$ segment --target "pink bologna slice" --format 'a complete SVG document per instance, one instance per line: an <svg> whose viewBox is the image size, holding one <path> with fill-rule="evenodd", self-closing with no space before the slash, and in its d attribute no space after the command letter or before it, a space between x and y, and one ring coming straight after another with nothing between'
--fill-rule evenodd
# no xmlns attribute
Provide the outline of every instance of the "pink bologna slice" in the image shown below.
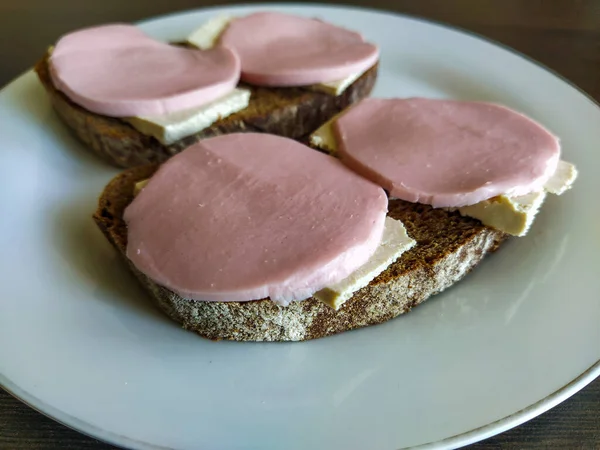
<svg viewBox="0 0 600 450"><path fill-rule="evenodd" d="M239 80L240 70L239 59L231 50L221 47L206 51L178 48L152 39L135 26L116 24L80 30L62 37L55 46L50 59L51 74L55 86L76 103L93 112L115 117L154 115L163 115L203 105L219 98L233 90Z"/></svg>
<svg viewBox="0 0 600 450"><path fill-rule="evenodd" d="M366 99L348 111L335 122L334 129L338 139L340 159L349 167L388 190L391 196L408 201L429 204L435 207L458 207L477 203L498 195L521 195L541 189L556 169L560 155L558 139L534 121L505 107L484 103L414 98L410 99Z"/></svg>
<svg viewBox="0 0 600 450"><path fill-rule="evenodd" d="M335 158L316 152L293 140L266 134L238 133L204 140L170 159L157 172L125 211L124 218L128 225L127 255L136 267L152 279L187 298L208 301L247 301L269 297L278 304L287 305L290 301L304 299L326 286L342 280L366 262L380 244L387 210L387 196L381 188L352 172Z"/></svg>
<svg viewBox="0 0 600 450"><path fill-rule="evenodd" d="M366 70L377 62L379 55L378 47L364 41L360 34L318 20L271 12L262 12L233 20L220 38L221 44L234 50L241 58L242 79L251 84L267 86L300 86L335 81Z"/></svg>

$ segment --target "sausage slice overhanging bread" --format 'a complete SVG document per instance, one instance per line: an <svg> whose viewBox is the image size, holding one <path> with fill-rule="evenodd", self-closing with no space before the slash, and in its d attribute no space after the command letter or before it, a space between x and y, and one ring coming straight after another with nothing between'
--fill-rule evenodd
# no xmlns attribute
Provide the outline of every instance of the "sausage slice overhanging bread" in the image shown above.
<svg viewBox="0 0 600 450"><path fill-rule="evenodd" d="M82 30L63 37L36 66L36 71L59 116L82 142L113 165L126 168L151 163L160 163L203 138L236 132L264 132L297 139L308 135L323 123L348 106L368 96L376 82L378 53L376 46L365 42L360 35L320 21L273 13L257 13L243 18L217 17L192 33L185 44L169 46L150 39L135 27L127 25L110 25ZM219 42L222 34L232 48L249 42L235 52L241 54L240 81L236 88L229 83L226 90L218 79L204 80L206 74L214 74L231 62ZM313 49L313 65L298 52L301 47ZM140 98L154 104L152 108L138 109ZM133 109L120 109L122 104L135 104ZM321 43L326 41L336 43L329 49ZM253 39L241 39L248 33L253 33ZM261 27L261 40L256 34L256 27ZM191 95L203 89L205 96ZM264 69L257 74L256 64ZM269 56L261 61L260 54Z"/></svg>
<svg viewBox="0 0 600 450"><path fill-rule="evenodd" d="M576 166L560 159L560 147L558 139L538 124L525 116L502 106L484 103L415 98L411 99L366 99L331 119L310 136L309 141L313 147L338 157L348 166L385 188L392 197L427 204L479 220L484 224L514 236L524 236L529 229L547 194L561 195L571 187L577 176Z"/></svg>

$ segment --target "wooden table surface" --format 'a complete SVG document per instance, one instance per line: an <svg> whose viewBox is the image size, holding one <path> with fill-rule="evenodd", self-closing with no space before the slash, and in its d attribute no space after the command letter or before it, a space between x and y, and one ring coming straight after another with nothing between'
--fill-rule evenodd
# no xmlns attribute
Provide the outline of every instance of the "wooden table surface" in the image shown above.
<svg viewBox="0 0 600 450"><path fill-rule="evenodd" d="M503 43L539 61L574 83L600 102L600 0L388 0L364 1L331 1L326 3L356 4L411 14L461 27ZM79 27L111 21L134 21L153 16L208 5L237 3L232 1L172 0L160 2L149 0L104 0L100 2L86 2L78 0L0 0L0 60L0 87L29 68L43 52L60 34ZM578 394L552 410L517 428L470 447L476 449L517 448L538 449L600 449L600 378ZM107 450L113 447L82 435L50 420L19 402L0 389L0 450L37 449Z"/></svg>

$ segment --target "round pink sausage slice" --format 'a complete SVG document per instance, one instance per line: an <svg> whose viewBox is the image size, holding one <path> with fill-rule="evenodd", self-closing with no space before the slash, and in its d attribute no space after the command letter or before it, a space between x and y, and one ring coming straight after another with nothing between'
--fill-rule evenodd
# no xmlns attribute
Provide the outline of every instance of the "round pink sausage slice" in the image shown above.
<svg viewBox="0 0 600 450"><path fill-rule="evenodd" d="M355 174L335 158L320 153L290 139L266 134L241 133L221 136L202 141L167 161L125 211L124 217L128 225L127 255L137 268L154 280L187 298L209 301L246 301L270 297L273 301L285 305L291 301L304 299L328 285L342 280L367 261L380 243L387 209L387 198L383 189Z"/></svg>
<svg viewBox="0 0 600 450"><path fill-rule="evenodd" d="M115 117L154 115L162 115L195 107L211 102L231 91L239 81L240 69L239 59L231 50L221 47L206 51L179 48L156 41L134 26L117 24L85 29L67 35L60 39L53 50L50 61L51 74L55 86L76 103L93 112Z"/></svg>
<svg viewBox="0 0 600 450"><path fill-rule="evenodd" d="M388 190L391 196L408 201L429 204L435 207L458 207L477 203L498 195L521 195L540 189L556 169L560 154L558 139L534 121L503 106L483 103L414 98L410 99L366 99L351 109L335 122L334 128L338 138L340 159L349 167Z"/></svg>
<svg viewBox="0 0 600 450"><path fill-rule="evenodd" d="M234 20L221 36L220 43L234 50L241 58L242 79L251 84L267 86L298 86L335 81L366 70L375 64L380 54L377 47L364 41L363 37L359 34L318 20L271 12L261 12Z"/></svg>

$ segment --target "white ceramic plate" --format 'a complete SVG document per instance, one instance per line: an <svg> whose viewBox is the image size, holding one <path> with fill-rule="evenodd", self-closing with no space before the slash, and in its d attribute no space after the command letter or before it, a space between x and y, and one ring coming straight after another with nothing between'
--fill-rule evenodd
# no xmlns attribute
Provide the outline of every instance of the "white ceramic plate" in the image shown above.
<svg viewBox="0 0 600 450"><path fill-rule="evenodd" d="M0 92L1 179L0 264L0 384L27 403L59 421L100 439L134 449L393 449L430 443L432 448L455 447L493 435L534 417L576 392L600 373L599 230L600 108L578 90L523 57L475 37L442 26L396 15L346 8L309 6L279 8L287 12L320 17L359 31L382 46L381 71L375 96L432 96L500 102L534 116L562 138L564 158L577 164L582 172L575 188L561 198L550 198L529 236L509 242L464 281L402 317L383 325L310 342L284 344L212 343L182 330L155 310L91 220L98 194L116 171L86 152L58 121L33 73L27 73ZM226 10L213 9L172 16L143 23L143 29L162 39L180 39L204 20ZM234 8L226 12L247 13L251 8Z"/></svg>

